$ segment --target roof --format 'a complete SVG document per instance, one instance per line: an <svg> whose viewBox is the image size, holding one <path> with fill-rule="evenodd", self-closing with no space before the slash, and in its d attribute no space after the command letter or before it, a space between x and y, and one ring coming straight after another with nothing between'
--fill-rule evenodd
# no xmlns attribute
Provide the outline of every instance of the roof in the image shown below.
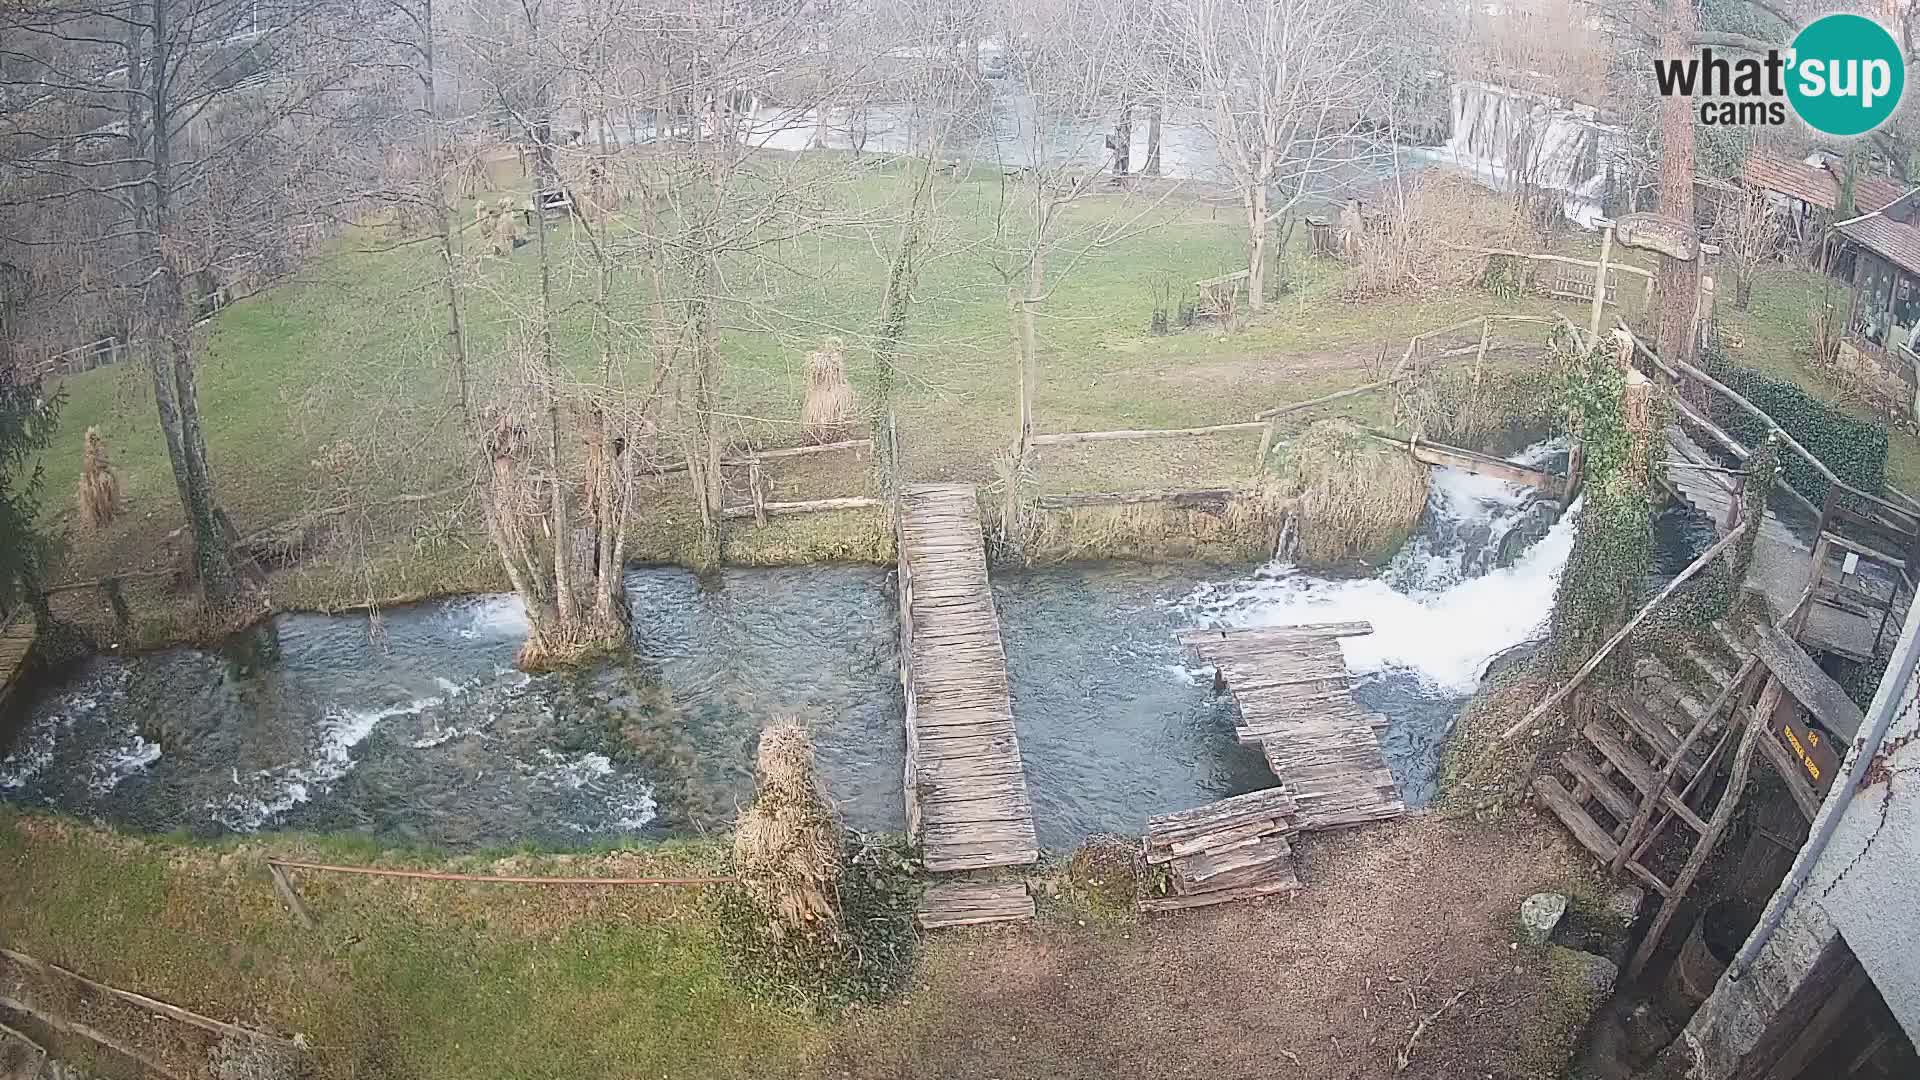
<svg viewBox="0 0 1920 1080"><path fill-rule="evenodd" d="M1905 270L1920 274L1920 228L1893 220L1878 212L1836 224L1834 230L1854 243L1886 258Z"/></svg>
<svg viewBox="0 0 1920 1080"><path fill-rule="evenodd" d="M1746 183L1802 201L1811 206L1830 211L1836 209L1840 187L1839 178L1827 167L1755 153L1749 156L1743 166L1742 178ZM1857 211L1868 213L1879 210L1899 198L1905 192L1897 183L1880 177L1860 175L1854 181L1854 200Z"/></svg>

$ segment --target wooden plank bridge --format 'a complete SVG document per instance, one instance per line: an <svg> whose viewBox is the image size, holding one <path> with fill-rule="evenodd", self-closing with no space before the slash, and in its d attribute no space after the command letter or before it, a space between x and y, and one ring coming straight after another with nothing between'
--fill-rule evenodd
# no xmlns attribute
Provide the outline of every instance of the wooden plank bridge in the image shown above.
<svg viewBox="0 0 1920 1080"><path fill-rule="evenodd" d="M1294 801L1300 830L1335 828L1396 817L1405 810L1375 734L1385 721L1361 709L1350 696L1347 670L1338 639L1372 632L1368 622L1349 622L1273 628L1184 631L1178 639L1216 669L1240 708L1238 740L1260 746L1274 774Z"/></svg>
<svg viewBox="0 0 1920 1080"><path fill-rule="evenodd" d="M901 494L898 520L902 677L906 700L906 802L909 835L919 840L927 870L945 872L1032 864L1039 856L1033 816L1012 716L1006 662L989 583L975 488L970 485L929 485L906 488Z"/></svg>

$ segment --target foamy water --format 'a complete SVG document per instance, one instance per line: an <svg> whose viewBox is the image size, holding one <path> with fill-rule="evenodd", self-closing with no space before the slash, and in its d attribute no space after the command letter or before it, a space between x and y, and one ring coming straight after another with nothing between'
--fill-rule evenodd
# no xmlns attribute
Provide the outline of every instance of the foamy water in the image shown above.
<svg viewBox="0 0 1920 1080"><path fill-rule="evenodd" d="M1314 575L1285 562L1270 563L1245 580L1201 585L1181 603L1195 624L1224 627L1264 627L1347 621L1369 621L1373 633L1341 639L1349 670L1361 674L1398 670L1416 675L1423 685L1442 693L1461 696L1475 691L1492 657L1539 634L1550 614L1557 580L1571 550L1577 504L1511 566L1473 573L1478 558L1524 515L1537 496L1513 484L1452 470L1436 468L1429 497L1429 527L1408 544L1380 576L1364 579L1332 579ZM1517 463L1538 465L1563 447L1544 442L1513 458Z"/></svg>

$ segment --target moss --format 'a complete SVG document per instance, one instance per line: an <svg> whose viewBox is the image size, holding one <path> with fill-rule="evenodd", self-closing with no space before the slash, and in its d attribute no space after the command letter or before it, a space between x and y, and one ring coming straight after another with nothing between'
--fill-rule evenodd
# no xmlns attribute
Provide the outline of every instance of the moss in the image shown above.
<svg viewBox="0 0 1920 1080"><path fill-rule="evenodd" d="M1535 1049L1535 1066L1545 1075L1563 1075L1595 1014L1610 996L1611 980L1603 987L1596 985L1594 963L1598 958L1586 953L1551 944L1546 947L1544 962L1552 996L1545 1003L1531 1044Z"/></svg>
<svg viewBox="0 0 1920 1080"><path fill-rule="evenodd" d="M1061 907L1077 921L1108 928L1131 926L1139 920L1135 904L1143 894L1148 867L1140 855L1137 839L1111 835L1098 835L1089 838L1066 858L1059 868L1057 882Z"/></svg>

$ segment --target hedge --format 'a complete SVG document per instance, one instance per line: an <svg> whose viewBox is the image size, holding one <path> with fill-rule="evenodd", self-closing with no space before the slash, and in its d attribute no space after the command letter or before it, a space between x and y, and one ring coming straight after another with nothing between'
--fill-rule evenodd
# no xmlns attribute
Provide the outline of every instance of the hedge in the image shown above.
<svg viewBox="0 0 1920 1080"><path fill-rule="evenodd" d="M1888 434L1883 426L1856 418L1814 397L1795 384L1735 364L1716 346L1706 351L1703 366L1707 372L1766 412L1789 434L1847 484L1863 492L1879 495L1885 487ZM1759 446L1769 432L1765 423L1715 395L1714 419L1735 438L1749 447ZM1818 506L1824 502L1828 487L1826 478L1796 453L1782 453L1785 477L1791 486Z"/></svg>

